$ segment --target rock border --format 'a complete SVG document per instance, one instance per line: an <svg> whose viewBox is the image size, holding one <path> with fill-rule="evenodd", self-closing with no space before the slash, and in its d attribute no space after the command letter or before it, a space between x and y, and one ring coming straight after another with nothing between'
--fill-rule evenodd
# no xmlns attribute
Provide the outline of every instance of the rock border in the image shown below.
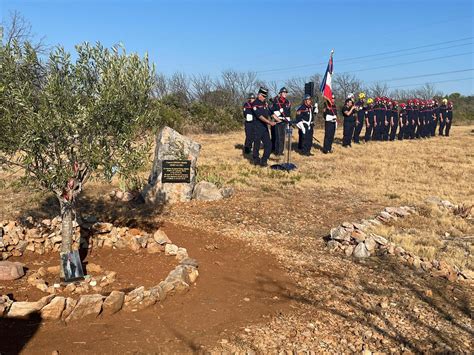
<svg viewBox="0 0 474 355"><path fill-rule="evenodd" d="M381 236L369 231L371 227L383 224L418 213L415 207L411 206L401 206L399 207L387 207L369 219L364 219L359 222L344 222L340 225L330 230L330 234L326 237L327 241L327 247L332 250L344 252L347 257L365 258L375 255L394 255L402 262L419 270L430 273L433 276L446 278L450 281L463 280L473 281L472 274L462 270L443 261L433 260L429 260L425 258L421 258ZM447 200L442 200L436 197L429 197L426 202L431 203L443 208L454 211L458 207Z"/></svg>
<svg viewBox="0 0 474 355"><path fill-rule="evenodd" d="M197 261L189 257L187 250L172 243L163 231L157 230L150 241L148 237L139 241L136 235L130 238L129 247L136 252L141 248L149 248L150 253L163 252L167 256L175 256L179 263L174 269L170 271L166 278L154 286L147 289L142 285L127 293L115 289L106 296L99 293L82 295L77 299L50 294L35 302L13 301L6 295L0 295L0 318L24 318L36 313L46 320L61 320L67 323L88 317L106 316L122 311L134 312L164 301L167 297L176 293L181 294L188 291L191 284L195 283L199 275ZM103 231L98 235L103 235L112 231L111 225L107 224L104 232L104 224L95 223L93 228L97 231ZM118 237L112 247L123 239ZM97 241L103 240L102 247L106 246L103 238ZM55 292L55 287L50 290L44 290Z"/></svg>

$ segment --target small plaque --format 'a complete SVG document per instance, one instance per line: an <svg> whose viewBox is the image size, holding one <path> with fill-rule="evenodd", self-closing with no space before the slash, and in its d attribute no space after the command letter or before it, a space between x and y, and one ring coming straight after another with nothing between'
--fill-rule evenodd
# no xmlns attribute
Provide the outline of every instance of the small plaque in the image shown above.
<svg viewBox="0 0 474 355"><path fill-rule="evenodd" d="M67 253L60 253L61 261L61 268L64 282L68 283L84 279L84 276L81 262L78 250Z"/></svg>
<svg viewBox="0 0 474 355"><path fill-rule="evenodd" d="M163 160L162 165L162 183L190 183L191 167L191 160Z"/></svg>

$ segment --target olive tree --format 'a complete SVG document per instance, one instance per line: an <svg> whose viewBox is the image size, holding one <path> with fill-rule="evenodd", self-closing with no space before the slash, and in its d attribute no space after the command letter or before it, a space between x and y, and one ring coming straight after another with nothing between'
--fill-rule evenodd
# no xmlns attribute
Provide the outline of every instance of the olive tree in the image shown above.
<svg viewBox="0 0 474 355"><path fill-rule="evenodd" d="M73 223L76 211L75 203L85 184L91 177L110 179L116 171L126 176L133 173L144 161L148 147L143 141L143 129L153 113L151 97L154 78L154 69L146 55L142 58L136 54L127 54L123 47L105 48L100 44L91 45L87 43L76 46L74 58L61 47L57 47L45 58L41 59L35 48L27 42L14 41L0 46L0 125L1 129L0 150L0 166L4 168L21 167L25 173L25 177L41 188L54 193L58 200L62 219L62 243L61 252L70 252L72 247Z"/></svg>

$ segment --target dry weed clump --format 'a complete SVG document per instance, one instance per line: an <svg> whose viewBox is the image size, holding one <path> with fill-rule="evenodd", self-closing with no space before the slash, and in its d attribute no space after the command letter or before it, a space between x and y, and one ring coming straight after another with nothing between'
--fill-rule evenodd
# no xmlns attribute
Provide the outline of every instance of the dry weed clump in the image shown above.
<svg viewBox="0 0 474 355"><path fill-rule="evenodd" d="M414 215L393 222L389 225L383 225L374 227L374 232L392 241L405 249L414 253L420 257L431 260L436 259L457 266L461 269L465 269L474 270L474 225L471 219L464 218L457 214L456 210L452 211L432 204L423 204L417 207L418 215Z"/></svg>

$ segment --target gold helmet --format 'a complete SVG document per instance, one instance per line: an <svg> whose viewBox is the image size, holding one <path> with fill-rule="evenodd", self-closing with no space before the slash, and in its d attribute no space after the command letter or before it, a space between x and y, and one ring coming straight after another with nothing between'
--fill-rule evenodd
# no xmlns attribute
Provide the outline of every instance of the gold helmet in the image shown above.
<svg viewBox="0 0 474 355"><path fill-rule="evenodd" d="M367 96L366 95L364 92L360 92L358 96L360 100L361 99L363 99Z"/></svg>
<svg viewBox="0 0 474 355"><path fill-rule="evenodd" d="M368 98L367 103L369 104L371 104L375 101L371 98Z"/></svg>
<svg viewBox="0 0 474 355"><path fill-rule="evenodd" d="M443 104L447 104L448 101L445 97L442 101Z"/></svg>

